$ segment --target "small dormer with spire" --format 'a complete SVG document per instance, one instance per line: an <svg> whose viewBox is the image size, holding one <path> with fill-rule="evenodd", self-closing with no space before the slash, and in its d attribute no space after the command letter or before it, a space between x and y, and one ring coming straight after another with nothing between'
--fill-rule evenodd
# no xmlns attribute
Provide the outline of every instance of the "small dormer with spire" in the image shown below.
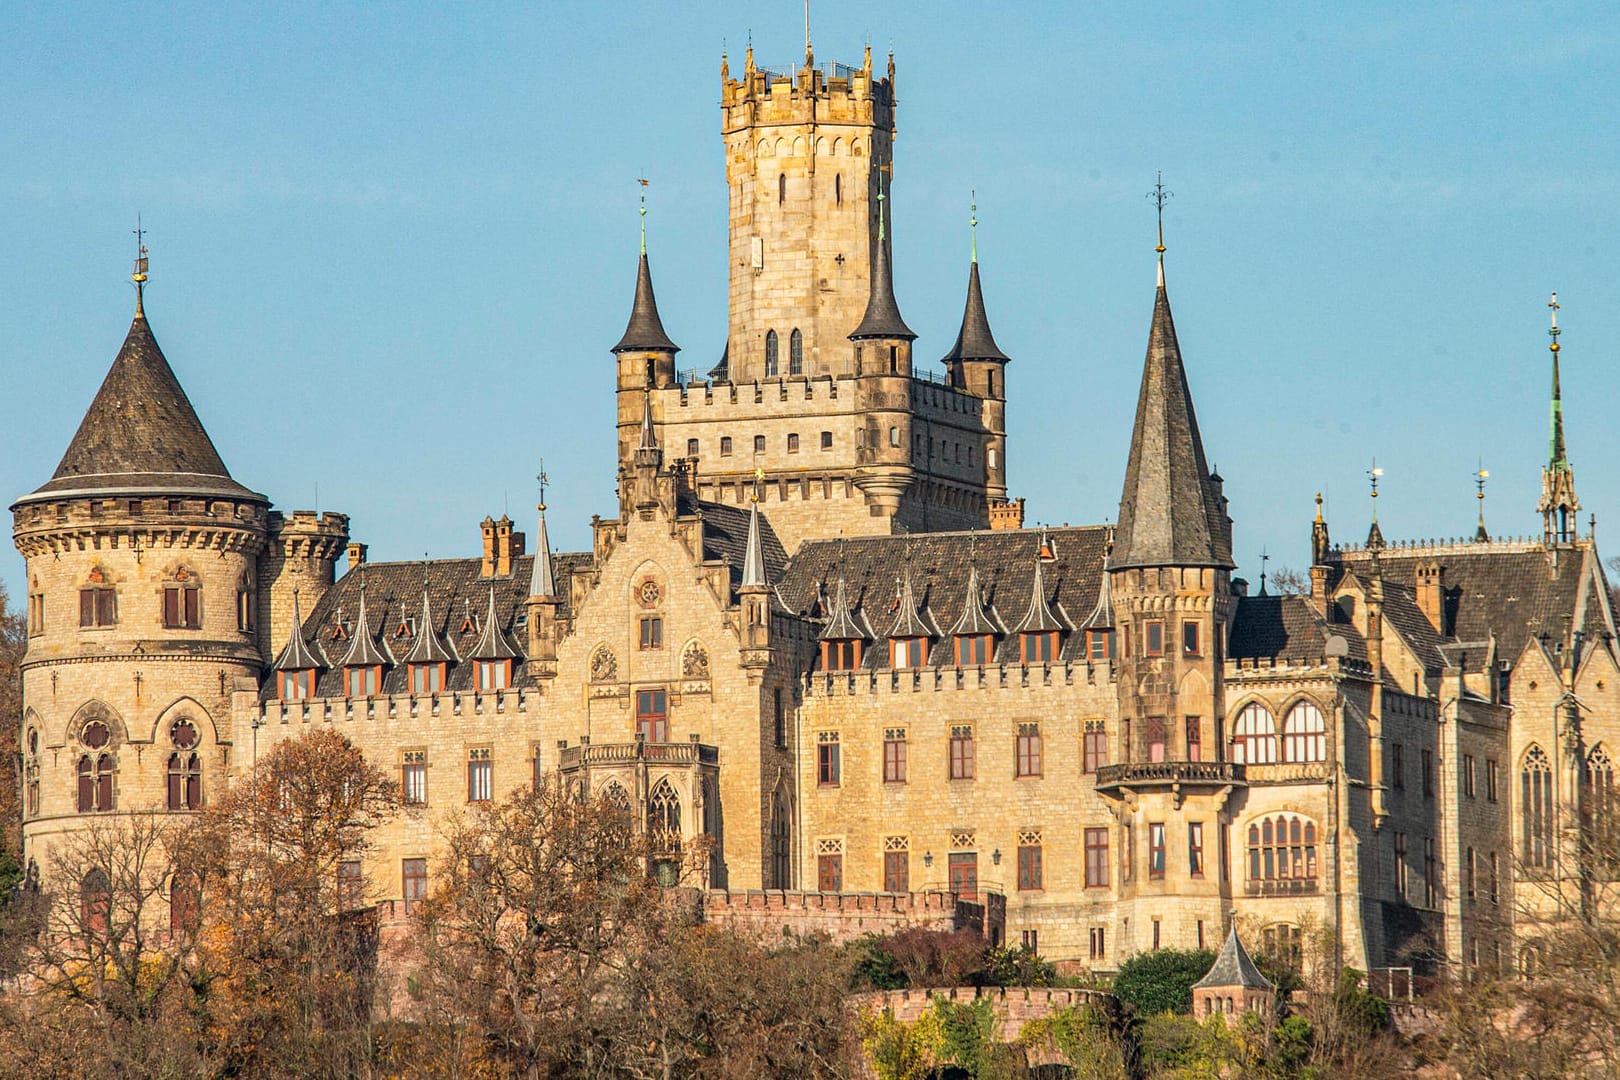
<svg viewBox="0 0 1620 1080"><path fill-rule="evenodd" d="M1542 472L1542 489L1538 510L1543 519L1544 541L1548 548L1573 544L1577 540L1579 503L1575 491L1573 470L1567 456L1562 408L1560 371L1561 331L1558 325L1558 312L1561 307L1554 291L1547 305L1551 312L1550 345L1552 377L1549 428L1549 459Z"/></svg>
<svg viewBox="0 0 1620 1080"><path fill-rule="evenodd" d="M428 583L424 579L419 619L413 634L412 646L403 661L408 665L410 693L415 694L438 694L444 690L449 666L459 661L451 646L447 645L440 633L432 611Z"/></svg>
<svg viewBox="0 0 1620 1080"><path fill-rule="evenodd" d="M362 567L360 574L358 614L350 635L350 648L340 662L344 675L345 695L351 698L365 698L380 694L385 669L394 665L394 659L385 641L380 643L370 625L368 612L365 571Z"/></svg>
<svg viewBox="0 0 1620 1080"><path fill-rule="evenodd" d="M1080 629L1085 635L1085 655L1088 661L1094 664L1110 663L1116 655L1113 602L1109 561L1112 553L1112 530L1106 543L1097 601L1090 615L1082 622Z"/></svg>
<svg viewBox="0 0 1620 1080"><path fill-rule="evenodd" d="M540 493L537 511L537 539L525 607L528 616L527 637L527 669L530 675L538 679L551 679L557 675L557 645L562 632L557 621L562 599L559 593L546 524L545 486L547 478L543 466L537 477Z"/></svg>
<svg viewBox="0 0 1620 1080"><path fill-rule="evenodd" d="M1022 618L1011 630L1018 640L1020 662L1027 665L1057 662L1060 656L1062 633L1068 628L1054 610L1045 580L1044 564L1055 561L1056 553L1049 536L1043 528L1040 535L1033 566L1032 589L1029 606Z"/></svg>
<svg viewBox="0 0 1620 1080"><path fill-rule="evenodd" d="M306 700L314 696L317 673L328 666L317 645L313 646L305 639L298 590L293 594L293 614L287 642L271 667L276 675L276 695L283 700Z"/></svg>
<svg viewBox="0 0 1620 1080"><path fill-rule="evenodd" d="M890 646L890 667L895 670L922 668L928 661L931 643L937 632L922 615L917 604L912 582L909 556L901 578L898 584L894 615L888 634Z"/></svg>
<svg viewBox="0 0 1620 1080"><path fill-rule="evenodd" d="M496 605L495 586L491 583L488 590L488 603L479 638L468 655L475 667L475 688L481 692L491 692L511 687L514 664L521 657L502 629Z"/></svg>
<svg viewBox="0 0 1620 1080"><path fill-rule="evenodd" d="M998 622L993 611L985 601L976 564L970 555L969 574L960 615L948 632L952 640L955 665L960 668L982 667L994 662L997 640L1006 630Z"/></svg>
<svg viewBox="0 0 1620 1080"><path fill-rule="evenodd" d="M840 567L826 620L819 635L821 668L825 672L855 671L863 665L865 645L872 638L853 613L849 603L846 582Z"/></svg>

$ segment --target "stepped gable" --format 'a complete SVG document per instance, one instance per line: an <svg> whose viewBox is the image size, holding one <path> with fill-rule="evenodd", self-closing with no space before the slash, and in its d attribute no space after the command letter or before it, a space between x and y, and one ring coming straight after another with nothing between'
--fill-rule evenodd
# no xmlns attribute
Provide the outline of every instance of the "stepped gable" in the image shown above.
<svg viewBox="0 0 1620 1080"><path fill-rule="evenodd" d="M234 482L154 337L147 319L138 312L111 367L51 479L26 499L69 494L138 493L211 495L265 502L265 498Z"/></svg>
<svg viewBox="0 0 1620 1080"><path fill-rule="evenodd" d="M471 692L476 682L471 657L483 632L479 621L487 618L490 588L493 584L497 625L521 658L527 635L516 624L516 617L525 614L533 555L514 558L514 572L507 577L483 578L481 558L436 560L426 563L426 588L441 640L464 660L448 665L445 692ZM423 561L371 562L364 565L367 619L382 646L400 660L384 669L381 694L408 694L408 669L403 659L415 643L413 635L399 633L401 625L420 618L424 581ZM360 602L362 570L352 569L336 582L304 621L303 640L319 645L334 642L340 611L351 641ZM562 596L559 619L570 616L570 580L575 569L592 565L589 553L553 553L553 563ZM316 686L316 697L344 697L342 666L320 672ZM536 684L521 662L514 668L513 688L533 688ZM274 697L274 688L267 680L260 697ZM476 616L469 624L468 611Z"/></svg>
<svg viewBox="0 0 1620 1080"><path fill-rule="evenodd" d="M908 557L914 598L921 617L934 626L953 627L960 618L972 568L977 568L978 585L986 605L1006 622L1009 611L1021 617L1030 605L1041 529L940 533L805 541L778 579L781 602L799 615L814 618L820 596L831 596L834 581L843 573L849 607L864 614L876 634L866 650L863 667L875 669L888 667L887 634L894 620L895 582L905 576ZM1091 612L1098 598L1107 538L1106 526L1047 528L1057 560L1041 565L1046 594L1056 614L1068 626L1075 626L1074 612ZM996 662L1018 663L1019 645L1015 635L998 631ZM933 638L929 663L949 665L953 662L953 644L947 633ZM1061 659L1084 661L1084 634L1069 632L1063 639Z"/></svg>
<svg viewBox="0 0 1620 1080"><path fill-rule="evenodd" d="M1309 598L1295 595L1270 595L1237 598L1234 620L1229 634L1228 657L1234 660L1268 660L1315 664L1325 657L1328 638L1337 636L1345 640L1348 658L1364 662L1367 658L1366 643L1353 626L1328 623L1318 615Z"/></svg>
<svg viewBox="0 0 1620 1080"><path fill-rule="evenodd" d="M1440 646L1487 641L1494 633L1499 658L1516 662L1530 640L1546 635L1555 644L1565 631L1564 615L1584 614L1577 627L1593 642L1613 633L1604 581L1592 548L1564 549L1554 561L1540 543L1499 541L1491 543L1387 548L1380 552L1387 620L1437 666L1446 664ZM1451 635L1440 636L1416 605L1414 590L1418 566L1433 561L1444 567L1443 608ZM1365 585L1370 576L1371 556L1367 551L1336 552L1333 557Z"/></svg>

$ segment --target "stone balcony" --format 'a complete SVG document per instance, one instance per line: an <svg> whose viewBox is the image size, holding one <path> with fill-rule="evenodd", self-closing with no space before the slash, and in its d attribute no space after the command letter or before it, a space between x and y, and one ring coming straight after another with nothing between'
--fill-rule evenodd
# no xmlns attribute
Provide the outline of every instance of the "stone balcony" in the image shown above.
<svg viewBox="0 0 1620 1080"><path fill-rule="evenodd" d="M1222 787L1245 784L1245 765L1232 762L1189 761L1154 761L1125 763L1098 767L1096 775L1096 790L1107 797L1121 797L1127 792L1170 791L1179 798L1190 788L1214 790Z"/></svg>
<svg viewBox="0 0 1620 1080"><path fill-rule="evenodd" d="M633 743L585 744L560 749L559 768L564 774L592 768L625 766L643 762L671 766L718 765L718 747L696 742L650 742L639 739Z"/></svg>

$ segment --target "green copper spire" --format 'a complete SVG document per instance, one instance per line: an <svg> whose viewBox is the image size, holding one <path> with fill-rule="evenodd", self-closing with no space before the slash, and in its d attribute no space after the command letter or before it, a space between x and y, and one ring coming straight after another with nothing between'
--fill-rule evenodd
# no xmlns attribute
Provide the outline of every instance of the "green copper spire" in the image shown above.
<svg viewBox="0 0 1620 1080"><path fill-rule="evenodd" d="M1557 316L1561 306L1554 291L1547 306L1551 309L1551 326L1548 332L1552 340L1549 347L1552 357L1552 389L1550 409L1549 467L1556 471L1568 471L1570 467L1568 462L1561 406L1561 395L1559 361L1560 346L1558 340L1561 332L1557 323Z"/></svg>

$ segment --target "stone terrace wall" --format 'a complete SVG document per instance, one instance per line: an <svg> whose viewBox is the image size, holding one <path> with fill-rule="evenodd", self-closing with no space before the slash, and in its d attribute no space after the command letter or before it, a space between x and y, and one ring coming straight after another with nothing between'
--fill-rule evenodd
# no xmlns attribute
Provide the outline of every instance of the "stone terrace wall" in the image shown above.
<svg viewBox="0 0 1620 1080"><path fill-rule="evenodd" d="M706 922L759 937L780 937L786 928L802 936L822 934L839 943L870 933L889 933L912 927L946 931L966 928L986 932L984 904L959 899L947 892L928 892L900 894L795 892L774 890L711 890L703 896L702 917Z"/></svg>
<svg viewBox="0 0 1620 1080"><path fill-rule="evenodd" d="M851 996L850 1002L858 1011L875 1013L890 1012L896 1020L912 1024L928 1009L935 997L964 1004L987 998L992 1001L1000 1023L1000 1041L1016 1042L1027 1022L1048 1018L1055 1012L1089 1003L1100 1004L1111 1016L1117 1012L1118 1002L1113 996L1102 991L1066 988L1011 987L973 987L969 986L882 991ZM1061 1059L1046 1047L1029 1047L1029 1064L1057 1064Z"/></svg>

